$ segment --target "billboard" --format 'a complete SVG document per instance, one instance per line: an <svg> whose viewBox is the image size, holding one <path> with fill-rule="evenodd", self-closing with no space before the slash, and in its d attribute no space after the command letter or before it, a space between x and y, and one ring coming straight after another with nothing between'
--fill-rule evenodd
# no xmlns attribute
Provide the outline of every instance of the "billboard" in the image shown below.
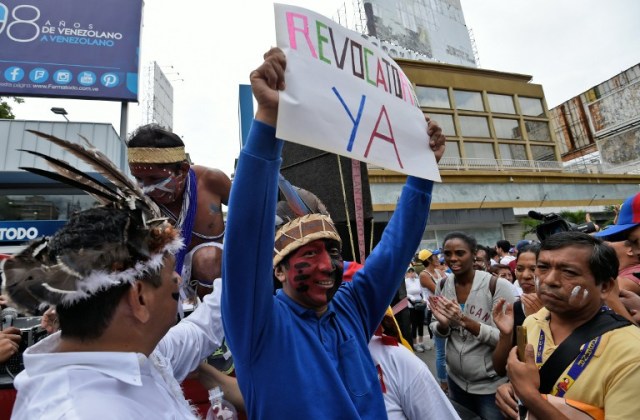
<svg viewBox="0 0 640 420"><path fill-rule="evenodd" d="M469 34L465 22L460 0L362 0L367 21L368 35L375 37L380 40L414 52L417 59L424 59L438 61L445 63L476 67L476 62Z"/></svg>
<svg viewBox="0 0 640 420"><path fill-rule="evenodd" d="M138 61L142 8L142 0L67 0L63 1L39 0L0 0L0 95L75 98L127 101L137 101L138 91Z"/></svg>
<svg viewBox="0 0 640 420"><path fill-rule="evenodd" d="M171 131L173 130L173 86L155 60L148 65L146 73L146 90L143 101L143 107L145 110L145 115L143 115L143 125L155 123Z"/></svg>

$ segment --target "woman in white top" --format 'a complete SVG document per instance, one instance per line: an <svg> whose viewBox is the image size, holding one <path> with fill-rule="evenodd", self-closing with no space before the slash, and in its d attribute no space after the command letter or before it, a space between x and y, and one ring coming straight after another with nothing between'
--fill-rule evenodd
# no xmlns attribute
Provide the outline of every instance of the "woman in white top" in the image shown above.
<svg viewBox="0 0 640 420"><path fill-rule="evenodd" d="M423 345L423 334L426 303L422 293L422 288L419 279L414 270L411 266L407 271L405 278L405 283L408 301L408 306L410 311L411 333L413 345L413 349L417 352L424 352L425 348Z"/></svg>

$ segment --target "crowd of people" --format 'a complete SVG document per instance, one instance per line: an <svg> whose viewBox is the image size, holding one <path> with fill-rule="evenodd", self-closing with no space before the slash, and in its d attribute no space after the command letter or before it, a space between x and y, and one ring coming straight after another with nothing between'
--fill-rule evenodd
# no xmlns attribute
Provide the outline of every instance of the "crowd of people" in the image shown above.
<svg viewBox="0 0 640 420"><path fill-rule="evenodd" d="M155 125L139 128L129 141L129 163L138 185L100 206L74 214L55 236L38 240L4 263L2 278L6 302L34 311L50 307L43 320L51 334L22 353L25 369L14 380L17 396L12 418L197 418L178 384L194 371L207 388L218 386L243 415L251 419L298 418L321 419L455 419L470 413L484 419L518 418L596 418L629 419L639 410L633 395L640 384L640 357L633 349L640 346L640 192L624 202L614 224L594 235L578 232L559 232L539 242L521 241L514 246L504 239L485 247L465 232L448 232L438 249L418 249L428 220L433 182L408 176L394 214L364 265L341 259L342 240L324 204L311 192L285 186L279 174L283 141L276 138L279 92L285 85L286 58L280 49L272 49L249 77L258 107L248 140L241 151L233 184L223 172L188 164L180 137ZM236 366L232 377L202 362L226 342ZM21 331L10 327L0 332L0 364L18 352ZM440 160L446 147L440 126L428 121L424 144ZM436 350L436 378L414 353ZM396 314L406 305L410 314L407 327ZM175 318L178 311L191 303L194 311ZM389 307L400 288L404 292L400 303ZM229 205L226 226L222 218L222 204Z"/></svg>

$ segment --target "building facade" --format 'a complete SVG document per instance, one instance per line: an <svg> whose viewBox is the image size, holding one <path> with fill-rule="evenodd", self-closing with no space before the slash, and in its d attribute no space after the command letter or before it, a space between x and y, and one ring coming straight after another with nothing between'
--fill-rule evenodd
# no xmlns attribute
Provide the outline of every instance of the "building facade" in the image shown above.
<svg viewBox="0 0 640 420"><path fill-rule="evenodd" d="M439 165L443 183L435 185L429 223L421 245L428 247L441 246L444 235L453 230L462 230L475 236L479 243L491 245L503 237L515 243L527 233L522 221L530 209L544 214L564 210L584 210L604 219L605 206L617 204L638 191L640 176L577 173L563 167L560 148L557 144L542 86L531 83L531 76L436 63L402 60L396 60L414 85L423 112L442 126L447 138L447 149ZM405 176L396 172L368 166L375 224L385 225L394 210Z"/></svg>
<svg viewBox="0 0 640 420"><path fill-rule="evenodd" d="M640 63L553 108L551 114L557 140L565 165L584 172L629 173L640 174Z"/></svg>
<svg viewBox="0 0 640 420"><path fill-rule="evenodd" d="M82 191L37 175L24 171L21 167L31 167L44 170L50 170L42 160L18 149L33 150L65 161L76 168L104 182L104 178L76 157L45 140L25 130L35 130L87 146L81 136L89 140L92 146L98 149L114 162L122 162L121 155L123 150L119 136L111 124L8 120L0 120L0 136L3 140L0 144L0 253L12 253L27 241L38 237L52 234L64 224L72 213L92 207L97 201ZM129 174L127 165L123 171Z"/></svg>

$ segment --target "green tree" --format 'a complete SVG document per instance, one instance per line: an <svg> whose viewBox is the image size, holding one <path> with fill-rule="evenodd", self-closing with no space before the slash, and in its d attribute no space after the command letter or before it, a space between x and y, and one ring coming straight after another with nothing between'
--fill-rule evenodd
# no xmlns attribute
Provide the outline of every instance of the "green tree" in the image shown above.
<svg viewBox="0 0 640 420"><path fill-rule="evenodd" d="M560 212L560 216L564 219L571 223L580 224L585 223L586 219L586 211L582 210L578 210L580 211L564 211Z"/></svg>
<svg viewBox="0 0 640 420"><path fill-rule="evenodd" d="M0 97L0 119L15 119L15 116L12 111L12 107L10 105L4 98ZM19 104L24 102L25 101L21 98L17 97L13 97L11 98L14 102Z"/></svg>
<svg viewBox="0 0 640 420"><path fill-rule="evenodd" d="M531 233L535 233L536 229L536 228L541 222L541 221L533 219L529 217L525 217L519 220L523 227L522 239L523 239L527 236L526 235Z"/></svg>

